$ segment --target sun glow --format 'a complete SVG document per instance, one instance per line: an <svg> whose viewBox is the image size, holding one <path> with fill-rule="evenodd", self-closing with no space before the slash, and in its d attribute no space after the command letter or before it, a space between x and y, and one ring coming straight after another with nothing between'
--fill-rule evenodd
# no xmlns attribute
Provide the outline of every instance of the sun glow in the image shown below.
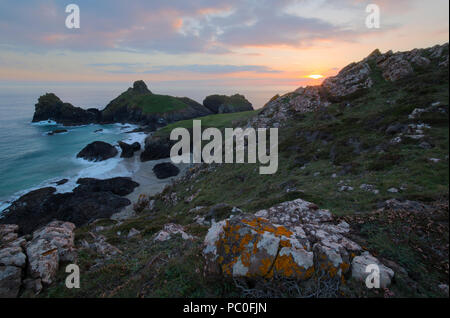
<svg viewBox="0 0 450 318"><path fill-rule="evenodd" d="M315 75L309 75L306 77L313 79L320 79L324 77L323 75L313 74Z"/></svg>

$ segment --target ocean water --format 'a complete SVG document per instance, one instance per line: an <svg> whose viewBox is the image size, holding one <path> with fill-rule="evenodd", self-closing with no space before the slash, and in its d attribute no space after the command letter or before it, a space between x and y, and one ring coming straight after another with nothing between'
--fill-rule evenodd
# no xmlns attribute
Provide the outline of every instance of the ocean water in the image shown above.
<svg viewBox="0 0 450 318"><path fill-rule="evenodd" d="M131 175L131 171L127 170L126 165L121 165L123 159L118 156L105 161L93 163L76 157L77 153L88 144L94 141L104 141L115 145L120 139L130 143L136 141L143 143L146 135L142 133L126 133L137 127L129 124L95 125L90 125L71 127L64 127L53 122L31 123L35 104L42 91L26 90L27 91L0 90L0 212L9 206L10 202L31 190L46 186L55 186L58 192L64 192L71 191L76 185L76 180L81 177L105 178ZM72 102L76 105L82 104L84 108L92 107L103 108L116 92L98 90L97 92L75 91L65 92L61 88L58 96L65 96L64 100L72 101L78 99L78 103ZM62 127L69 132L48 136L48 132ZM65 185L57 186L53 183L64 178L70 179ZM104 129L100 132L94 132L99 129Z"/></svg>

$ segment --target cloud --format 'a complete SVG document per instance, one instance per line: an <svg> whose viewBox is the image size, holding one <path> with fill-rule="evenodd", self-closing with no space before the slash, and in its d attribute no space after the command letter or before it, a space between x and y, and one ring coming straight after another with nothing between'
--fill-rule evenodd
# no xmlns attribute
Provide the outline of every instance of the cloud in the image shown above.
<svg viewBox="0 0 450 318"><path fill-rule="evenodd" d="M168 65L150 66L144 63L97 63L93 64L88 64L87 66L95 67L105 72L117 74L156 74L170 72L186 72L191 73L214 74L225 74L242 72L265 73L281 73L281 71L275 70L263 65L235 65L213 64L206 65L202 64L174 65Z"/></svg>
<svg viewBox="0 0 450 318"><path fill-rule="evenodd" d="M66 16L64 3L52 0L32 1L1 0L0 5L0 44L4 44L34 47L40 49L67 49L80 51L121 50L136 52L193 53L204 53L221 54L233 52L236 48L251 46L285 45L295 47L305 46L317 40L330 39L341 39L354 40L368 32L366 28L358 29L350 24L337 20L331 15L309 17L286 9L293 7L306 8L310 0L231 0L227 1L211 0L183 1L168 1L160 0L127 2L106 0L78 0L81 17L81 28L68 30L64 23ZM361 1L347 0L336 1L314 1L320 4L315 11L319 11L328 6L336 7L341 6L342 10L361 5ZM394 6L383 0L383 5L396 9L399 5Z"/></svg>

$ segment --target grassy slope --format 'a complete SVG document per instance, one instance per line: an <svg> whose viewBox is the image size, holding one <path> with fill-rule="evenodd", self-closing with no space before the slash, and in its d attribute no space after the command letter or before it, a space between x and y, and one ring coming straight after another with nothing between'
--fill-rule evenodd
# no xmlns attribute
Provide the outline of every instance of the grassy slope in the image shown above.
<svg viewBox="0 0 450 318"><path fill-rule="evenodd" d="M279 133L279 169L275 175L259 175L257 164L226 164L202 173L194 182L178 183L156 198L156 211L143 211L138 219L127 221L104 234L109 242L119 247L125 253L96 270L86 271L95 263L98 256L81 254L83 288L78 291L64 289L63 278L43 296L161 296L176 297L229 296L240 295L232 283L220 281L207 282L202 275L201 243L208 228L194 223L193 218L198 214L206 213L208 208L192 214L188 211L197 206L210 206L221 202L240 207L246 212L253 212L287 200L301 198L311 201L341 217L357 218L358 242L377 256L394 261L407 271L406 275L398 272L392 289L396 296L440 296L436 286L441 282L448 283L448 260L442 264L426 257L434 251L425 249L437 243L448 248L448 207L443 209L435 221L444 229L431 235L423 234L414 227L404 227L414 220L415 216L399 216L388 214L373 216L370 212L382 201L393 198L416 200L431 204L440 200L448 201L448 158L449 148L448 114L426 113L418 120L409 120L408 115L416 108L424 108L437 101L448 108L448 71L420 72L417 76L394 83L386 83L377 72L372 75L376 85L365 95L346 102L333 104L323 112L304 114L292 119ZM420 121L433 127L425 132L425 140L436 147L426 150L419 147L420 142L406 138L398 145L387 144L393 137L384 132L387 125L395 122L410 123ZM188 232L200 238L197 242L191 243L175 240L161 244L153 242L151 238L167 221L184 225ZM204 125L228 126L231 114L202 117ZM331 141L308 142L301 132L318 131L334 136ZM142 231L143 238L129 241L117 236L117 230L126 233L132 227ZM173 191L180 199L176 205L165 203L161 198ZM346 296L364 295L368 291L359 291L350 281ZM374 185L380 191L378 195L359 189L362 183ZM361 145L362 152L356 153L348 142L350 138L357 138ZM341 172L343 166L352 167L347 174L332 179L332 174ZM77 230L77 240L88 237L86 227ZM185 203L183 199L198 191L198 195L191 203ZM353 186L352 192L339 191L340 185ZM389 193L386 189L404 187L400 193ZM330 160L330 151L334 145L336 154L334 161ZM428 158L440 158L440 163L431 163ZM383 154L376 148L380 145L385 145ZM188 127L190 121L176 123Z"/></svg>
<svg viewBox="0 0 450 318"><path fill-rule="evenodd" d="M245 112L241 112L222 114L217 114L205 116L198 119L201 120L202 129L204 128L215 127L221 129L228 127L233 127L239 122L243 122L256 115L259 111L247 111ZM170 132L175 128L179 127L183 128L192 129L193 124L193 120L185 120L183 121L179 121L168 125L159 130L154 134L157 136L163 136L170 135Z"/></svg>
<svg viewBox="0 0 450 318"><path fill-rule="evenodd" d="M187 104L176 98L171 96L165 95L152 94L144 95L136 95L127 91L119 96L112 104L108 106L109 111L113 111L120 105L127 105L132 108L142 108L144 114L159 113L174 111L186 108Z"/></svg>

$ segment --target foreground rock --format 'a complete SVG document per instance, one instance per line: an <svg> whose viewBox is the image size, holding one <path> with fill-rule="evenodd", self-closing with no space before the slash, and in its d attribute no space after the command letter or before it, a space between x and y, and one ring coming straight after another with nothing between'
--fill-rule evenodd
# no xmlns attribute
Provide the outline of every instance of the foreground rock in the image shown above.
<svg viewBox="0 0 450 318"><path fill-rule="evenodd" d="M239 94L236 94L231 96L221 95L211 95L206 97L203 102L203 105L207 108L212 112L217 114L226 113L240 112L245 111L249 111L253 110L252 104L244 96Z"/></svg>
<svg viewBox="0 0 450 318"><path fill-rule="evenodd" d="M19 225L19 230L21 234L27 234L32 232L38 228L47 224L55 219L71 222L78 226L80 226L100 218L108 218L112 215L119 212L126 206L131 204L130 200L122 197L132 192L139 185L130 178L118 178L99 180L87 178L78 180L79 186L69 193L55 193L56 189L52 187L44 188L29 192L12 203L10 207L3 212L4 216L0 221L3 224L15 224Z"/></svg>
<svg viewBox="0 0 450 318"><path fill-rule="evenodd" d="M101 161L109 159L114 157L118 154L118 150L113 146L105 142L100 141L96 141L91 143L84 148L77 154L77 158L82 158L89 161Z"/></svg>
<svg viewBox="0 0 450 318"><path fill-rule="evenodd" d="M130 158L133 157L134 153L135 152L140 150L141 149L141 145L137 142L135 142L132 144L131 145L121 141L118 142L118 143L122 151L120 157L126 158Z"/></svg>
<svg viewBox="0 0 450 318"><path fill-rule="evenodd" d="M349 226L345 221L335 225L331 213L327 210L321 210L316 205L300 199L283 203L266 210L261 210L254 214L250 214L233 217L213 224L204 240L205 247L203 251L206 261L206 271L212 274L236 277L269 278L274 276L293 278L300 280L307 280L315 274L324 274L331 278L348 275L351 270L352 263L357 255L361 254L362 248L345 236L349 231Z"/></svg>
<svg viewBox="0 0 450 318"><path fill-rule="evenodd" d="M28 259L28 272L32 279L40 280L44 284L50 284L54 281L60 262L75 263L77 255L74 245L74 234L75 224L68 222L54 221L33 233L32 240L26 246L26 252Z"/></svg>
<svg viewBox="0 0 450 318"><path fill-rule="evenodd" d="M153 167L153 171L159 180L160 179L164 179L178 175L180 171L178 167L177 167L171 163L167 162L168 163L162 163L158 164Z"/></svg>
<svg viewBox="0 0 450 318"><path fill-rule="evenodd" d="M35 231L31 236L17 237L18 226L11 224L0 224L0 233L7 233L6 236L10 238L12 233L16 234L15 240L5 239L5 236L0 237L0 297L7 297L9 298L18 297L20 291L30 289L35 293L39 293L45 285L51 284L54 280L59 267L61 263L75 263L77 258L77 253L74 246L74 233L75 225L68 222L54 221Z"/></svg>

